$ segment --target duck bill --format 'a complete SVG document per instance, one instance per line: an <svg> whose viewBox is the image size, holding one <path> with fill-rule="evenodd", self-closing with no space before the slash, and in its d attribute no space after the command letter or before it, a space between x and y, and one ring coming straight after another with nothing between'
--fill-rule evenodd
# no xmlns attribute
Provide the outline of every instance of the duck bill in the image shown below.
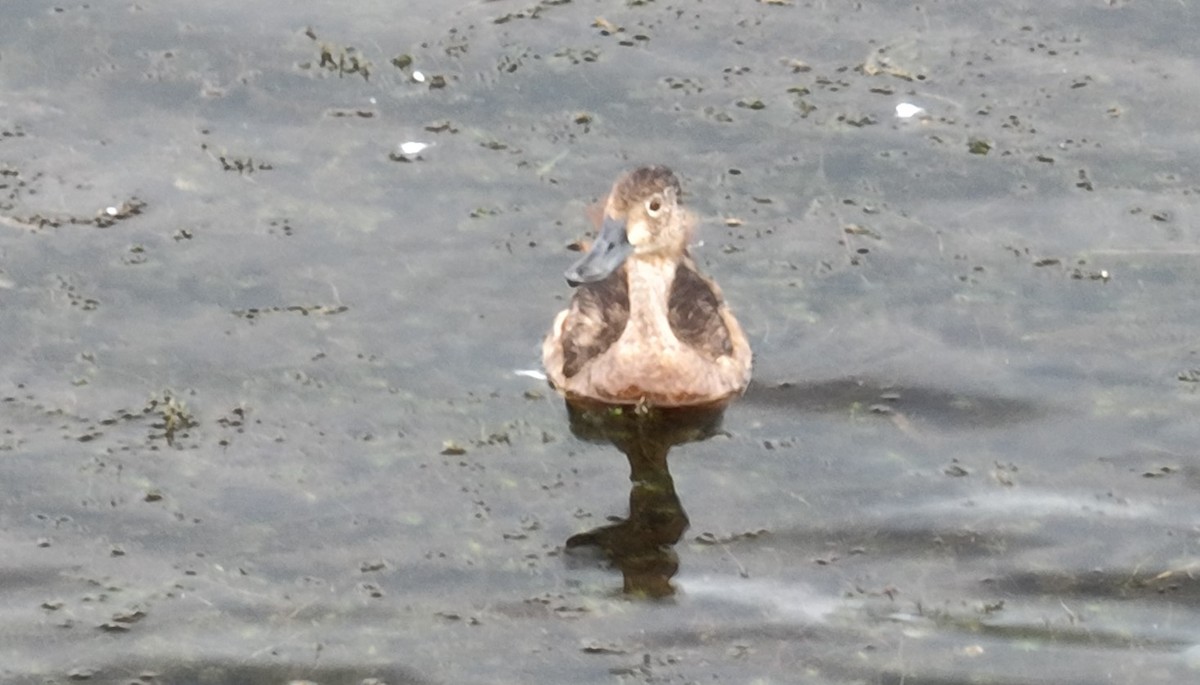
<svg viewBox="0 0 1200 685"><path fill-rule="evenodd" d="M633 246L629 243L624 222L605 216L600 232L588 253L568 269L565 274L567 282L573 287L603 280L616 271L633 251Z"/></svg>

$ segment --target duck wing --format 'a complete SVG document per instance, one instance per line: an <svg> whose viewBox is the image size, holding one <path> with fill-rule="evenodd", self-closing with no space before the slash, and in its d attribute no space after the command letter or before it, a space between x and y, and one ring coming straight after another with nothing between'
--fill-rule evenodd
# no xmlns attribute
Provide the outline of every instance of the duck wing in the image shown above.
<svg viewBox="0 0 1200 685"><path fill-rule="evenodd" d="M668 320L673 331L679 340L713 359L732 354L733 346L730 332L721 314L725 305L719 289L714 282L701 275L690 259L684 259L677 268L668 301Z"/></svg>
<svg viewBox="0 0 1200 685"><path fill-rule="evenodd" d="M603 353L619 339L627 324L630 311L628 287L623 268L619 270L600 282L578 285L563 325L562 347L563 353L563 375L568 378L574 376L590 361Z"/></svg>

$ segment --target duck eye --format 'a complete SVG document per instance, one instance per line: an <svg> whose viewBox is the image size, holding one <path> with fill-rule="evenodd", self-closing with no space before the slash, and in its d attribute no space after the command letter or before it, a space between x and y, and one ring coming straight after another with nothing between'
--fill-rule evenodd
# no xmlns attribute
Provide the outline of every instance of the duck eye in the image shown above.
<svg viewBox="0 0 1200 685"><path fill-rule="evenodd" d="M654 197L647 201L646 206L648 211L652 216L657 214L662 209L662 200L658 197Z"/></svg>

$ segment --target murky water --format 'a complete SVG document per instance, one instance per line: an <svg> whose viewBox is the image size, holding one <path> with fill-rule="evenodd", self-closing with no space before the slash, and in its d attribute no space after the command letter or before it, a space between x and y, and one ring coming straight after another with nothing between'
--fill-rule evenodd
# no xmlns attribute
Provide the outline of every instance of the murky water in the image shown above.
<svg viewBox="0 0 1200 685"><path fill-rule="evenodd" d="M1197 10L1189 3L962 3L956 4L499 2L444 9L441 3L313 3L301 9L228 3L8 3L0 29L0 371L0 679L4 682L286 683L440 682L1179 683L1200 678L1200 463L1200 270ZM703 224L695 253L735 307L756 351L755 383L716 429L636 459L574 426L556 396L518 371L537 368L540 338L567 296L565 247L587 229L584 210L621 171L643 161L673 166ZM604 531L597 553L565 546L587 532ZM433 144L415 157L399 154L404 141ZM896 118L900 103L923 107L925 115Z"/></svg>

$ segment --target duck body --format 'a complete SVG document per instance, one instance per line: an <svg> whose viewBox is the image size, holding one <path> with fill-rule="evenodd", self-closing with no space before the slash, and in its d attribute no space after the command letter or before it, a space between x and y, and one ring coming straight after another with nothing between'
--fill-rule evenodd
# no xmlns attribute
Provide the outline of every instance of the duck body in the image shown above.
<svg viewBox="0 0 1200 685"><path fill-rule="evenodd" d="M590 251L567 271L567 281L577 288L569 307L558 314L543 345L543 359L550 384L569 399L613 404L676 407L722 404L743 391L750 380L751 352L743 331L728 308L718 286L700 273L687 251L693 220L678 203L679 184L671 170L661 166L637 168L617 181L605 205L602 229Z"/></svg>

